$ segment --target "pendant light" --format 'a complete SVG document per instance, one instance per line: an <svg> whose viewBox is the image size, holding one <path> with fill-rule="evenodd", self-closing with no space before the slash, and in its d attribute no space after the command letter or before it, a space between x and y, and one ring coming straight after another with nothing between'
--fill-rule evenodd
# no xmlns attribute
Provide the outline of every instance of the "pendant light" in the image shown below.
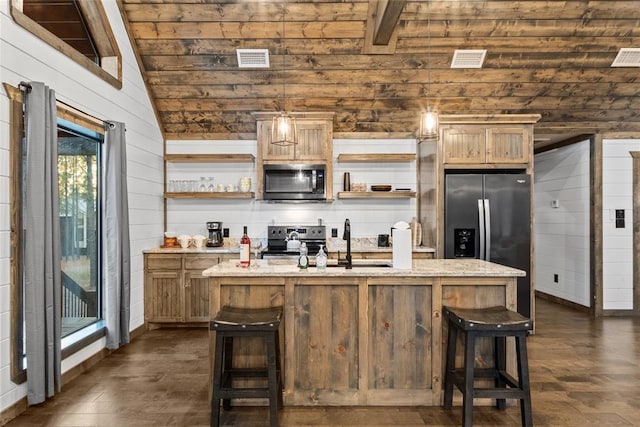
<svg viewBox="0 0 640 427"><path fill-rule="evenodd" d="M272 131L271 144L282 146L296 145L298 141L297 134L297 129L295 119L292 115L286 112L286 92L285 88L286 52L284 43L285 37L285 5L283 0L282 5L282 24L281 47L283 61L282 78L282 111L277 115L273 117L272 126Z"/></svg>
<svg viewBox="0 0 640 427"><path fill-rule="evenodd" d="M427 1L427 31L428 35L427 56L427 109L420 114L420 123L418 135L418 142L437 142L439 135L439 120L437 111L435 109L431 110L430 101L431 95L430 88L431 84L430 71L431 40L430 21L429 1Z"/></svg>

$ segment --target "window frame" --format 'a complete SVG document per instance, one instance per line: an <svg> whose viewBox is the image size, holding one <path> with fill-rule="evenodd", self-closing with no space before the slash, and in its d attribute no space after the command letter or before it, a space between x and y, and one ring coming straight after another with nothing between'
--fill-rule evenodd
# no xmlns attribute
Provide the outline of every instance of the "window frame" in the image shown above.
<svg viewBox="0 0 640 427"><path fill-rule="evenodd" d="M16 23L20 26L96 75L118 89L122 89L122 57L116 40L101 2L94 0L76 0L84 17L99 54L101 65L97 64L23 13L22 0L11 0L10 13Z"/></svg>
<svg viewBox="0 0 640 427"><path fill-rule="evenodd" d="M22 272L23 259L22 252L22 240L19 235L22 228L22 142L24 135L23 96L20 89L4 82L5 90L9 97L10 107L9 128L10 126L9 157L10 219L10 368L10 377L12 382L19 384L26 382L27 376L27 371L24 367L24 326ZM62 360L106 335L106 322L100 320L84 328L65 337L62 341L68 343L62 350ZM87 114L81 112L57 100L57 117L104 135L104 122Z"/></svg>

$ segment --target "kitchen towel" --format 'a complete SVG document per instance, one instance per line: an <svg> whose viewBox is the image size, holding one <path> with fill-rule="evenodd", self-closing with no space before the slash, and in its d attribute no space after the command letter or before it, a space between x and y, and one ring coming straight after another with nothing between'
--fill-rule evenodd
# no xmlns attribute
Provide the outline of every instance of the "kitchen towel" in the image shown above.
<svg viewBox="0 0 640 427"><path fill-rule="evenodd" d="M392 245L393 263L393 268L398 269L412 269L412 254L411 229L408 228L404 229L399 229L393 228L392 231L393 241Z"/></svg>

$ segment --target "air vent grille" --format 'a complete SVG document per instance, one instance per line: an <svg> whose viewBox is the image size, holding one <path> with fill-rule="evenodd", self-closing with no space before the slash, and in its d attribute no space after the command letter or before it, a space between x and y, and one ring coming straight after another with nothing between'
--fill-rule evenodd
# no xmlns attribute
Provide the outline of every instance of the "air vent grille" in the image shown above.
<svg viewBox="0 0 640 427"><path fill-rule="evenodd" d="M485 57L487 50L456 50L452 59L451 68L482 68Z"/></svg>
<svg viewBox="0 0 640 427"><path fill-rule="evenodd" d="M621 48L618 53L615 59L611 65L611 67L640 67L640 48Z"/></svg>
<svg viewBox="0 0 640 427"><path fill-rule="evenodd" d="M238 66L240 68L269 68L269 53L268 49L236 49L237 54Z"/></svg>

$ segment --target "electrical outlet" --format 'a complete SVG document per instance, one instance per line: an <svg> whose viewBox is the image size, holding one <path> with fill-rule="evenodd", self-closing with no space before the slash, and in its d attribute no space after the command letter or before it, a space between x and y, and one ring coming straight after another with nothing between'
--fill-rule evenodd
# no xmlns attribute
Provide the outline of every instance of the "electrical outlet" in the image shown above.
<svg viewBox="0 0 640 427"><path fill-rule="evenodd" d="M554 274L554 283L558 283L559 281L559 276L558 274Z"/></svg>
<svg viewBox="0 0 640 427"><path fill-rule="evenodd" d="M229 228L223 228L223 237L227 237L228 239L229 235Z"/></svg>
<svg viewBox="0 0 640 427"><path fill-rule="evenodd" d="M625 228L625 213L624 209L616 209L615 212L615 227L618 228Z"/></svg>
<svg viewBox="0 0 640 427"><path fill-rule="evenodd" d="M331 231L331 237L338 237L338 229L336 228L332 228Z"/></svg>

